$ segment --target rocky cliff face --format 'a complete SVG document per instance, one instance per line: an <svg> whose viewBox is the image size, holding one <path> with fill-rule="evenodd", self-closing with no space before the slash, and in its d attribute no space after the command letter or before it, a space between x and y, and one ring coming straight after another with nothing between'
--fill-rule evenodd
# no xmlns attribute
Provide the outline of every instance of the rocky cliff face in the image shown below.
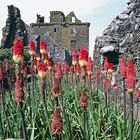
<svg viewBox="0 0 140 140"><path fill-rule="evenodd" d="M140 0L129 0L131 1L127 3L128 5L127 9L117 16L111 23L104 31L102 35L102 36L96 38L94 55L94 59L96 59L96 63L101 65L102 66L104 56L107 56L109 59L109 61L115 64L117 69L119 60L122 56L126 56L127 59L132 58L136 64L136 65L139 71L140 69Z"/></svg>
<svg viewBox="0 0 140 140"><path fill-rule="evenodd" d="M5 27L2 30L2 35L3 37L1 41L1 48L11 48L13 45L13 43L16 37L22 37L23 39L24 45L27 45L28 41L27 32L25 25L25 24L21 18L20 12L18 8L17 8L12 5L11 5L9 6L8 7L8 18L7 18Z"/></svg>

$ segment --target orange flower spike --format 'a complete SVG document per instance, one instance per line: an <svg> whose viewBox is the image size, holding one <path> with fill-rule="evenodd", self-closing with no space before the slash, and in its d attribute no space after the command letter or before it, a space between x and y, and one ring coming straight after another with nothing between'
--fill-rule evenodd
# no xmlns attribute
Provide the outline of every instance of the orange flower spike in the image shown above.
<svg viewBox="0 0 140 140"><path fill-rule="evenodd" d="M0 61L0 82L3 81L3 72L2 61Z"/></svg>
<svg viewBox="0 0 140 140"><path fill-rule="evenodd" d="M87 48L80 48L79 55L79 63L81 67L85 67L87 65L88 61L88 52Z"/></svg>
<svg viewBox="0 0 140 140"><path fill-rule="evenodd" d="M24 77L27 77L28 73L28 70L26 66L24 69Z"/></svg>
<svg viewBox="0 0 140 140"><path fill-rule="evenodd" d="M57 97L61 95L60 91L59 84L58 80L55 78L53 80L52 93L53 97Z"/></svg>
<svg viewBox="0 0 140 140"><path fill-rule="evenodd" d="M123 57L120 62L119 71L120 75L123 79L126 78L127 70L126 65L126 61L125 57Z"/></svg>
<svg viewBox="0 0 140 140"><path fill-rule="evenodd" d="M76 74L79 75L81 74L81 71L80 64L77 64L76 67Z"/></svg>
<svg viewBox="0 0 140 140"><path fill-rule="evenodd" d="M46 75L47 68L45 64L42 62L40 62L38 68L38 74L40 78L41 79L45 79Z"/></svg>
<svg viewBox="0 0 140 140"><path fill-rule="evenodd" d="M9 71L10 67L9 61L10 60L6 59L5 64L5 70L8 71Z"/></svg>
<svg viewBox="0 0 140 140"><path fill-rule="evenodd" d="M17 103L25 101L24 100L23 89L22 85L22 81L18 79L16 79L15 88L15 93L16 101Z"/></svg>
<svg viewBox="0 0 140 140"><path fill-rule="evenodd" d="M24 52L24 48L22 39L18 38L17 38L14 43L13 50L13 59L16 64L20 64L23 63Z"/></svg>
<svg viewBox="0 0 140 140"><path fill-rule="evenodd" d="M77 53L76 48L74 48L72 54L72 64L75 66L76 65L78 60L77 57Z"/></svg>
<svg viewBox="0 0 140 140"><path fill-rule="evenodd" d="M133 60L129 60L128 63L127 74L126 85L129 92L134 92L136 81L136 73L135 66L132 61Z"/></svg>
<svg viewBox="0 0 140 140"><path fill-rule="evenodd" d="M48 62L49 56L48 58L48 53L47 51L44 57L44 63L47 64Z"/></svg>
<svg viewBox="0 0 140 140"><path fill-rule="evenodd" d="M40 53L43 55L47 54L46 53L47 44L45 40L41 40L40 45Z"/></svg>
<svg viewBox="0 0 140 140"><path fill-rule="evenodd" d="M80 101L81 107L87 107L87 99L86 90L84 88L81 94Z"/></svg>
<svg viewBox="0 0 140 140"><path fill-rule="evenodd" d="M49 70L52 69L53 65L53 60L52 59L48 59L48 68Z"/></svg>
<svg viewBox="0 0 140 140"><path fill-rule="evenodd" d="M112 73L113 71L113 64L112 63L108 63L108 70L107 68L108 73Z"/></svg>
<svg viewBox="0 0 140 140"><path fill-rule="evenodd" d="M63 127L62 121L61 112L60 111L60 107L56 107L55 112L54 110L53 118L51 124L52 134L54 134L59 135L63 133L62 130L62 125Z"/></svg>
<svg viewBox="0 0 140 140"><path fill-rule="evenodd" d="M74 73L74 66L72 64L69 68L69 72L72 73Z"/></svg>
<svg viewBox="0 0 140 140"><path fill-rule="evenodd" d="M40 54L36 54L36 60L39 61L41 60L41 58Z"/></svg>
<svg viewBox="0 0 140 140"><path fill-rule="evenodd" d="M56 75L57 79L62 79L62 73L61 64L59 63L57 63L56 68Z"/></svg>
<svg viewBox="0 0 140 140"><path fill-rule="evenodd" d="M93 66L92 61L90 56L88 59L88 63L86 67L86 70L88 75L92 75L93 71Z"/></svg>
<svg viewBox="0 0 140 140"><path fill-rule="evenodd" d="M136 88L136 97L139 98L140 98L140 88Z"/></svg>
<svg viewBox="0 0 140 140"><path fill-rule="evenodd" d="M109 58L105 57L104 62L104 71L107 71L108 69L108 59Z"/></svg>
<svg viewBox="0 0 140 140"><path fill-rule="evenodd" d="M32 56L34 56L36 52L35 51L35 43L32 39L29 44L29 54Z"/></svg>
<svg viewBox="0 0 140 140"><path fill-rule="evenodd" d="M70 67L68 63L65 63L64 70L67 74L69 71L69 67Z"/></svg>

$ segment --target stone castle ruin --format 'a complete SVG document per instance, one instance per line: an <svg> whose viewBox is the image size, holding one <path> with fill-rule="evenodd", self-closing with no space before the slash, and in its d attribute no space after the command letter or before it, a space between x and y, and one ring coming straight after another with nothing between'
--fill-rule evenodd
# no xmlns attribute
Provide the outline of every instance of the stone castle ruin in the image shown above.
<svg viewBox="0 0 140 140"><path fill-rule="evenodd" d="M12 5L10 6L8 6L8 18L6 20L6 24L4 28L2 29L2 33L1 48L11 48L13 45L13 43L16 37L22 37L23 39L24 45L27 45L28 41L28 35L25 23L23 21L21 18L20 12L18 8L17 8Z"/></svg>
<svg viewBox="0 0 140 140"><path fill-rule="evenodd" d="M36 23L32 23L29 25L25 24L21 18L20 12L19 9L11 5L12 6L8 6L8 18L7 18L5 27L2 29L3 35L3 37L1 41L1 48L11 48L16 37L22 37L24 42L24 44L26 47L31 39L36 40L37 44L37 52L39 49L39 43L41 39L45 39L47 42L47 48L49 53L53 59L55 63L59 61L62 62L66 61L70 63L70 56L69 52L71 52L73 48L76 48L77 50L81 47L89 47L89 31L90 23L86 22L82 22L75 16L74 12L70 12L66 17L63 12L59 11L51 11L50 14L50 21L49 23L45 22L45 18L37 13L37 18Z"/></svg>

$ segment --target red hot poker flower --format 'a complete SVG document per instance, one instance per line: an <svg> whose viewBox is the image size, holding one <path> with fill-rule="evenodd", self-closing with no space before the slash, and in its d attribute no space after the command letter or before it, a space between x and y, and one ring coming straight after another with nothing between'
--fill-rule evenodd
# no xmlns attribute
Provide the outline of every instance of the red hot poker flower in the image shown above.
<svg viewBox="0 0 140 140"><path fill-rule="evenodd" d="M72 73L74 73L74 66L72 64L69 68L69 72Z"/></svg>
<svg viewBox="0 0 140 140"><path fill-rule="evenodd" d="M65 63L64 66L64 70L67 74L69 71L69 67L70 67L68 63Z"/></svg>
<svg viewBox="0 0 140 140"><path fill-rule="evenodd" d="M57 63L56 68L56 75L57 79L62 79L62 75L61 64L59 63Z"/></svg>
<svg viewBox="0 0 140 140"><path fill-rule="evenodd" d="M44 63L47 64L48 62L49 57L48 56L48 52L46 50L46 53L44 57Z"/></svg>
<svg viewBox="0 0 140 140"><path fill-rule="evenodd" d="M24 52L24 48L22 40L19 38L15 40L13 48L13 59L16 64L21 64L23 61Z"/></svg>
<svg viewBox="0 0 140 140"><path fill-rule="evenodd" d="M105 57L104 62L104 70L107 71L108 69L108 59L109 58Z"/></svg>
<svg viewBox="0 0 140 140"><path fill-rule="evenodd" d="M87 65L88 61L88 52L87 48L80 48L79 55L79 63L81 67L85 67Z"/></svg>
<svg viewBox="0 0 140 140"><path fill-rule="evenodd" d="M26 66L24 69L24 77L27 77L28 73L28 70Z"/></svg>
<svg viewBox="0 0 140 140"><path fill-rule="evenodd" d="M51 78L54 77L55 73L55 71L53 67L52 70L51 68L49 74Z"/></svg>
<svg viewBox="0 0 140 140"><path fill-rule="evenodd" d="M127 69L126 68L126 61L125 57L123 57L120 62L119 70L120 74L120 75L123 79L126 78Z"/></svg>
<svg viewBox="0 0 140 140"><path fill-rule="evenodd" d="M54 78L53 80L52 93L53 97L56 97L61 95L60 90L58 79Z"/></svg>
<svg viewBox="0 0 140 140"><path fill-rule="evenodd" d="M81 71L80 64L77 64L76 67L76 74L79 75L81 74Z"/></svg>
<svg viewBox="0 0 140 140"><path fill-rule="evenodd" d="M38 68L38 74L40 78L41 79L45 79L46 75L47 68L45 64L42 62L40 62Z"/></svg>
<svg viewBox="0 0 140 140"><path fill-rule="evenodd" d="M62 124L63 126L62 122L61 113L60 115L61 111L60 113L60 107L56 107L55 112L54 110L53 118L51 124L52 134L54 134L59 135L63 133L62 130Z"/></svg>
<svg viewBox="0 0 140 140"><path fill-rule="evenodd" d="M16 78L15 89L15 93L16 101L17 103L25 101L24 100L23 92L22 81L18 79L17 79Z"/></svg>
<svg viewBox="0 0 140 140"><path fill-rule="evenodd" d="M88 75L91 75L93 71L93 66L92 61L90 56L88 59L88 63L86 67L86 70Z"/></svg>
<svg viewBox="0 0 140 140"><path fill-rule="evenodd" d="M77 63L77 53L76 48L74 48L72 54L72 64L75 66Z"/></svg>
<svg viewBox="0 0 140 140"><path fill-rule="evenodd" d="M36 55L35 54L35 43L32 39L29 44L29 54L32 56Z"/></svg>
<svg viewBox="0 0 140 140"><path fill-rule="evenodd" d="M65 64L62 64L61 67L61 69L64 73L65 69Z"/></svg>
<svg viewBox="0 0 140 140"><path fill-rule="evenodd" d="M41 58L40 54L36 54L36 60L39 61L41 60Z"/></svg>
<svg viewBox="0 0 140 140"><path fill-rule="evenodd" d="M50 57L50 59L48 59L48 69L50 70L53 66L53 61Z"/></svg>
<svg viewBox="0 0 140 140"><path fill-rule="evenodd" d="M2 62L0 60L0 81L4 80L3 79L3 71Z"/></svg>
<svg viewBox="0 0 140 140"><path fill-rule="evenodd" d="M10 67L9 61L10 60L6 59L5 64L5 70L8 71L9 71Z"/></svg>
<svg viewBox="0 0 140 140"><path fill-rule="evenodd" d="M108 70L107 68L108 72L108 73L112 73L113 71L113 64L112 63L108 63Z"/></svg>
<svg viewBox="0 0 140 140"><path fill-rule="evenodd" d="M128 63L127 75L131 75L135 77L136 75L136 71L135 66L132 61L133 60L129 60Z"/></svg>
<svg viewBox="0 0 140 140"><path fill-rule="evenodd" d="M86 107L87 105L87 99L86 90L84 88L81 94L80 101L80 103L82 107Z"/></svg>
<svg viewBox="0 0 140 140"><path fill-rule="evenodd" d="M41 40L40 45L40 52L43 56L44 55L46 54L46 50L47 44L45 40Z"/></svg>
<svg viewBox="0 0 140 140"><path fill-rule="evenodd" d="M139 98L140 98L140 88L136 88L136 97Z"/></svg>
<svg viewBox="0 0 140 140"><path fill-rule="evenodd" d="M129 92L134 92L136 81L136 72L135 67L132 61L130 60L129 59L128 64L127 74L126 85Z"/></svg>

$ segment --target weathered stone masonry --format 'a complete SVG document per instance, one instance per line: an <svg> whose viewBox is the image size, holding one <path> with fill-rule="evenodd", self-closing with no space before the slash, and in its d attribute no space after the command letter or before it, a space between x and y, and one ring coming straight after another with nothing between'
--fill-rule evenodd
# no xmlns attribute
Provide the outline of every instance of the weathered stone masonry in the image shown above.
<svg viewBox="0 0 140 140"><path fill-rule="evenodd" d="M74 12L72 12L68 15L65 17L64 13L60 11L51 11L50 14L50 23L43 23L39 22L33 23L30 25L30 36L35 35L40 35L41 38L45 38L46 35L49 34L55 38L57 42L62 43L65 49L66 49L69 51L70 51L74 48L78 48L77 49L83 46L88 48L89 46L89 29L90 23L83 23L75 16Z"/></svg>
<svg viewBox="0 0 140 140"><path fill-rule="evenodd" d="M94 58L96 63L99 64L101 64L98 62L103 62L102 59L103 57L101 56L106 56L110 59L108 60L113 63L116 67L115 66L116 70L118 68L118 64L120 60L121 57L124 56L128 59L133 59L134 63L135 62L137 69L137 73L140 77L140 1L138 0L129 0L131 1L127 3L128 5L127 9L117 16L116 17L104 31L102 35L103 36L97 37L95 44Z"/></svg>
<svg viewBox="0 0 140 140"><path fill-rule="evenodd" d="M63 12L59 11L51 11L50 14L50 21L49 23L45 22L45 18L42 16L37 14L37 18L36 23L32 23L29 25L25 24L21 19L20 10L12 5L8 7L8 18L7 18L5 27L3 29L3 37L1 41L1 48L11 48L13 45L14 41L16 37L22 37L24 42L25 47L29 42L32 39L36 41L37 43L37 52L39 49L39 43L41 39L45 39L47 42L47 47L49 54L53 59L54 63L60 62L63 63L66 61L71 64L71 57L69 53L70 52L71 52L73 48L77 48L77 50L81 47L89 47L89 29L90 23L86 22L84 23L79 20L75 15L74 12L70 12L66 17Z"/></svg>

